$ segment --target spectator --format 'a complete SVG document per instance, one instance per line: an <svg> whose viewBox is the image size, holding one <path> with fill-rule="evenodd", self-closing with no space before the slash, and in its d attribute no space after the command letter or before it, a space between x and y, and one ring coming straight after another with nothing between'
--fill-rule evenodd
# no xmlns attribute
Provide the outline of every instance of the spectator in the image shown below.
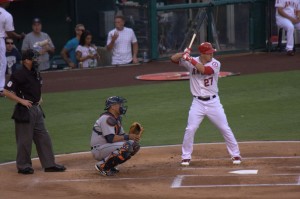
<svg viewBox="0 0 300 199"><path fill-rule="evenodd" d="M18 39L23 39L25 35L24 33L20 34L15 33L14 31L13 18L11 14L5 10L10 4L11 3L9 2L13 0L0 0L0 11L1 15L0 20L0 97L3 97L3 91L5 83L5 77L7 62L5 54L6 50L6 47L4 39L7 36Z"/></svg>
<svg viewBox="0 0 300 199"><path fill-rule="evenodd" d="M124 27L125 22L125 18L122 16L115 16L114 23L115 21L115 29L111 30L108 34L107 45L107 49L112 52L112 65L126 64L133 63L138 63L137 55L138 51L138 46L137 39L134 32L131 28Z"/></svg>
<svg viewBox="0 0 300 199"><path fill-rule="evenodd" d="M287 55L293 56L295 53L293 49L294 47L294 31L295 27L299 32L300 30L300 1L298 0L276 0L275 6L276 8L276 22L277 26L284 29L287 33L286 38L287 36L287 43L286 45Z"/></svg>
<svg viewBox="0 0 300 199"><path fill-rule="evenodd" d="M92 40L92 34L87 30L83 32L80 38L79 44L76 50L76 57L81 66L80 66L81 68L96 67L97 65L97 60L99 57L96 46L91 44Z"/></svg>
<svg viewBox="0 0 300 199"><path fill-rule="evenodd" d="M76 57L76 48L78 47L80 38L82 34L85 29L84 25L80 24L77 24L75 28L76 37L75 37L67 42L63 49L61 50L61 54L62 58L63 58L70 68L78 68L78 63Z"/></svg>
<svg viewBox="0 0 300 199"><path fill-rule="evenodd" d="M167 44L166 42L167 51L178 49L180 48L182 43L184 40L185 34L187 30L188 18L188 14L186 10L184 9L180 9L178 10L174 10L172 13L170 20L171 23L167 33ZM187 1L183 0L173 0L168 4L177 4L184 3Z"/></svg>
<svg viewBox="0 0 300 199"><path fill-rule="evenodd" d="M39 69L40 71L49 69L50 68L49 57L49 53L54 53L55 49L51 39L47 33L42 32L42 27L41 20L38 18L34 18L32 22L32 29L33 31L26 35L23 42L22 47L22 52L23 52L29 49L33 49L38 51L40 55L39 58Z"/></svg>
<svg viewBox="0 0 300 199"><path fill-rule="evenodd" d="M21 60L21 56L18 50L14 45L14 42L12 38L7 37L5 38L6 50L6 55L7 65L6 74L13 74L16 70L20 68Z"/></svg>

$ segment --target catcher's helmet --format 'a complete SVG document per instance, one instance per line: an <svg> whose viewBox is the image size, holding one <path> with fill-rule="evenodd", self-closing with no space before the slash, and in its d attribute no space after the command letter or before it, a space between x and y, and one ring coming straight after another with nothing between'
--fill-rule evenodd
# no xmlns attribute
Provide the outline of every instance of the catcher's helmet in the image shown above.
<svg viewBox="0 0 300 199"><path fill-rule="evenodd" d="M112 96L108 98L107 98L105 102L105 106L104 110L108 110L111 106L115 104L119 104L121 105L120 108L120 114L125 114L127 110L127 106L124 106L124 103L128 102L127 101L126 99L118 96Z"/></svg>
<svg viewBox="0 0 300 199"><path fill-rule="evenodd" d="M213 48L211 43L207 42L203 42L205 43L201 43L198 48L199 52L202 54L210 54L217 51L216 50L216 49Z"/></svg>

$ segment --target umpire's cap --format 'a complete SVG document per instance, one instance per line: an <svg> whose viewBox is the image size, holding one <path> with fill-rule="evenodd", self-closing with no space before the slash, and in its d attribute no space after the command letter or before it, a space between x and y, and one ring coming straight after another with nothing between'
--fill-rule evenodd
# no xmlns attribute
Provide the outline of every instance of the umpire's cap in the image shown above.
<svg viewBox="0 0 300 199"><path fill-rule="evenodd" d="M22 53L22 60L27 60L25 59L29 60L33 60L37 58L38 56L38 52L32 49L29 49L25 51Z"/></svg>
<svg viewBox="0 0 300 199"><path fill-rule="evenodd" d="M128 101L124 98L119 96L112 96L108 98L107 98L105 102L105 106L104 110L108 110L112 105L117 104L123 104Z"/></svg>

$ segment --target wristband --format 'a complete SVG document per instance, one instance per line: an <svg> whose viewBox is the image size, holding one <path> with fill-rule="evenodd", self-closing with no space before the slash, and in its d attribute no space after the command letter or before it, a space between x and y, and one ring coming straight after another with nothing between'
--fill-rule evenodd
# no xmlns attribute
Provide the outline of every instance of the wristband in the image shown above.
<svg viewBox="0 0 300 199"><path fill-rule="evenodd" d="M126 134L122 137L124 137L124 140L128 141L129 139L129 135Z"/></svg>

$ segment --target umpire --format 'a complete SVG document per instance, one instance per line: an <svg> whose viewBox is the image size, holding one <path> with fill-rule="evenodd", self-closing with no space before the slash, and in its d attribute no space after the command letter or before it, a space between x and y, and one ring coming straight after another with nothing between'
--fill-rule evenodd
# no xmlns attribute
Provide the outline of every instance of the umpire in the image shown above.
<svg viewBox="0 0 300 199"><path fill-rule="evenodd" d="M15 129L17 148L17 153L16 164L19 174L33 174L34 170L32 167L31 157L32 141L34 141L41 164L45 172L61 172L66 170L65 166L56 164L53 151L50 137L44 125L44 115L40 105L42 101L41 94L42 79L38 70L37 53L31 49L24 51L22 58L23 65L22 69L13 74L10 78L4 89L4 95L12 100L17 102L12 118L15 120Z"/></svg>

